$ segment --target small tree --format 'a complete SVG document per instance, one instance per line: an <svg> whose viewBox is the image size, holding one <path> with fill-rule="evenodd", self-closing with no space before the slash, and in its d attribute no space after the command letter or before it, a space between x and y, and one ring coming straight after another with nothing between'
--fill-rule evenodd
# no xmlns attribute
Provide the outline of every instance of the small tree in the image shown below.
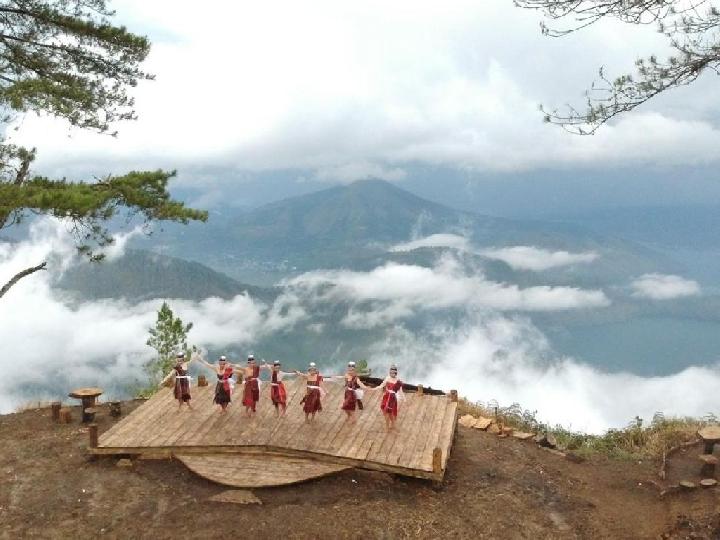
<svg viewBox="0 0 720 540"><path fill-rule="evenodd" d="M368 363L366 359L361 359L356 362L356 372L361 376L371 376L371 370L368 366Z"/></svg>
<svg viewBox="0 0 720 540"><path fill-rule="evenodd" d="M184 324L180 318L175 316L168 303L164 301L158 312L155 327L149 329L150 336L146 343L157 351L157 357L145 364L145 369L150 379L150 383L154 388L158 384L174 365L174 357L177 352L183 351L188 352L187 335L193 325L192 323Z"/></svg>

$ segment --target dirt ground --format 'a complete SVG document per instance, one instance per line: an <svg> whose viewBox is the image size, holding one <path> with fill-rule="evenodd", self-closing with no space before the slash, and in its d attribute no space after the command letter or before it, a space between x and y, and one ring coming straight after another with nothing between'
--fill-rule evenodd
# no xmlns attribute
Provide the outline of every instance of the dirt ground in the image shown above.
<svg viewBox="0 0 720 540"><path fill-rule="evenodd" d="M698 489L660 497L657 479L658 464L597 459L576 463L543 450L532 444L459 427L444 483L439 487L423 481L355 469L295 486L253 490L263 504L250 506L209 502L208 498L229 488L198 478L177 461L136 461L132 469L117 467L115 458L90 459L86 453L87 436L80 424L60 425L51 422L47 408L0 416L0 539L105 537L110 538L338 538L389 539L406 538L569 539L720 538L720 488ZM104 406L97 418L102 432L112 423ZM125 413L137 404L124 404Z"/></svg>

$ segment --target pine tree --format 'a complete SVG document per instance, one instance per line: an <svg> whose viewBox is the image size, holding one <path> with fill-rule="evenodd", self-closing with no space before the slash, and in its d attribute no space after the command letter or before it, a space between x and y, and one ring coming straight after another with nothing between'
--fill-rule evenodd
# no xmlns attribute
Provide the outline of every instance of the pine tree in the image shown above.
<svg viewBox="0 0 720 540"><path fill-rule="evenodd" d="M154 78L139 67L151 49L147 37L133 34L123 27L111 24L113 14L105 0L0 0L0 97L1 123L6 125L18 115L31 111L61 118L74 126L112 135L111 126L118 121L135 119L134 102L128 91L140 81ZM113 242L105 224L116 215L139 215L144 221L169 220L186 223L190 220L207 220L207 213L189 208L171 199L167 189L168 181L175 175L174 171L134 171L121 175L111 175L92 182L71 182L32 175L30 167L36 156L36 150L15 146L0 138L0 229L18 224L28 213L52 215L69 221L80 251L92 261L103 258L96 250ZM0 298L19 280L47 266L45 261L35 266L21 270L0 288Z"/></svg>
<svg viewBox="0 0 720 540"><path fill-rule="evenodd" d="M565 28L556 28L543 23L540 27L545 35L559 37L581 30L604 19L615 19L628 24L640 26L655 25L658 31L666 37L674 54L663 60L654 55L636 60L636 73L609 77L602 67L599 71L599 78L586 93L586 101L584 111L570 106L564 111L542 109L545 121L561 125L569 131L579 134L592 134L602 125L616 116L632 110L669 89L691 84L704 72L720 73L720 8L715 0L513 0L518 7L540 10L553 21L567 20L571 21Z"/></svg>

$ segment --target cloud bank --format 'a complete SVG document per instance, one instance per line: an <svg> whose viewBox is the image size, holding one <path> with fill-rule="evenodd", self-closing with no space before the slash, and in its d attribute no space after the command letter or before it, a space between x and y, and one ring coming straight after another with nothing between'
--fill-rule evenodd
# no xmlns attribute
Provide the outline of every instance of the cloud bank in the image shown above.
<svg viewBox="0 0 720 540"><path fill-rule="evenodd" d="M310 303L347 302L351 304L351 312L340 322L350 327L373 327L411 316L419 311L436 310L455 308L475 308L505 311L551 311L605 307L611 303L601 290L586 290L573 287L536 286L521 288L516 285L489 281L477 270L469 272L454 257L446 255L432 268L406 264L388 263L369 272L358 272L346 270L312 271L286 281L284 285L299 297Z"/></svg>
<svg viewBox="0 0 720 540"><path fill-rule="evenodd" d="M154 351L145 344L148 329L154 325L162 299L131 303L121 300L107 300L73 303L64 298L52 285L60 274L75 264L89 264L77 259L72 238L61 222L44 218L31 226L29 240L18 244L0 243L0 282L4 283L11 275L24 268L48 259L48 271L34 274L20 281L0 300L0 339L4 349L0 365L4 374L0 382L0 412L8 412L31 396L39 399L64 397L68 385L94 384L109 389L111 393L123 393L127 384L143 377L142 365L153 357ZM229 300L210 298L197 302L175 299L170 300L171 307L182 320L195 322L188 339L191 343L207 348L243 347L267 332L277 331L293 325L301 315L297 309L285 309L280 305L268 307L245 295L239 295ZM43 388L53 379L62 393L50 396ZM131 232L120 237L120 242L111 247L113 257L121 256L122 240L136 232Z"/></svg>
<svg viewBox="0 0 720 540"><path fill-rule="evenodd" d="M671 376L646 378L624 373L605 373L576 359L559 356L526 314L535 310L593 308L608 302L601 291L586 291L565 287L520 287L490 282L446 255L434 268L391 264L366 272L309 272L285 283L285 292L269 307L243 294L228 300L209 298L202 301L171 300L172 308L181 318L195 323L189 341L208 348L236 350L249 347L261 336L272 336L301 325L321 338L330 320L321 318L322 306L347 305L344 326L375 330L367 356L378 374L391 362L399 363L403 379L446 389L455 388L473 401L497 400L502 406L516 402L536 412L541 420L594 432L623 425L636 415L649 419L656 410L671 415L700 416L718 410L714 392L720 383L720 366L689 368ZM0 245L0 280L47 257L52 270L25 278L0 301L0 340L5 346L0 361L0 413L9 412L28 399L57 399L63 397L68 387L91 384L105 387L109 396L123 397L125 384L142 376L142 364L154 354L144 343L149 329L154 323L161 299L136 303L114 300L72 303L53 289L54 276L77 263L71 237L57 221L42 220L31 228L29 241ZM457 316L447 317L447 309L452 309ZM57 390L48 390L49 381ZM337 366L323 365L330 371Z"/></svg>
<svg viewBox="0 0 720 540"><path fill-rule="evenodd" d="M701 290L699 285L696 281L687 279L676 275L669 275L654 273L649 273L642 276L632 282L633 296L641 298L648 298L654 300L666 300L684 297L700 295Z"/></svg>
<svg viewBox="0 0 720 540"><path fill-rule="evenodd" d="M573 253L565 251L551 251L544 249L528 246L515 246L512 247L484 250L479 253L489 258L503 261L513 268L519 270L542 271L555 268L583 263L589 263L595 261L599 256L596 252Z"/></svg>
<svg viewBox="0 0 720 540"><path fill-rule="evenodd" d="M714 390L720 382L720 366L688 368L671 376L646 378L626 373L606 373L574 359L560 357L553 352L543 335L528 320L492 315L468 318L466 324L456 327L439 325L431 332L420 333L397 327L384 342L377 343L371 355L371 363L377 373L385 373L390 361L399 364L401 378L413 381L424 381L436 388L456 389L469 399L486 403L495 400L503 407L518 402L524 409L537 410L538 420L593 433L600 433L610 428L624 426L637 415L649 421L658 410L670 415L702 416L710 412L719 412Z"/></svg>
<svg viewBox="0 0 720 540"><path fill-rule="evenodd" d="M516 246L486 249L479 249L472 246L469 239L458 234L443 233L432 235L390 247L389 252L407 252L421 248L445 248L478 254L490 259L503 261L514 269L519 270L542 271L554 268L592 262L598 259L599 254L594 252L573 253L565 251L552 251L532 246Z"/></svg>
<svg viewBox="0 0 720 540"><path fill-rule="evenodd" d="M44 173L86 177L126 168L185 168L206 165L236 170L310 169L320 180L345 182L372 176L401 181L410 162L486 171L513 171L552 167L642 164L665 165L717 163L720 131L713 122L719 106L694 88L681 90L605 127L595 137L569 137L560 129L544 124L536 104L560 105L569 101L581 105L583 93L602 64L617 74L632 70L637 55L664 53L665 40L650 29L605 22L565 40L547 40L538 30L539 14L504 3L459 1L450 6L429 1L365 2L351 6L329 0L303 4L276 0L251 4L209 0L202 11L187 2L120 0L112 4L129 28L148 33L154 45L146 67L158 80L140 84L135 93L139 122L118 125L118 140L69 129L55 120L27 115L10 133L14 142L38 147L37 169ZM196 186L202 177L181 176L178 182ZM67 152L69 134L73 151Z"/></svg>

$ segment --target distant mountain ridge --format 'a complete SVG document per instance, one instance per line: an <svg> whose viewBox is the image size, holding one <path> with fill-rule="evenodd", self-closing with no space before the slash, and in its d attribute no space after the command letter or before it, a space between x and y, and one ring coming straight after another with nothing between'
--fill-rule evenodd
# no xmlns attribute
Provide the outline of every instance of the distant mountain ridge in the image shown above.
<svg viewBox="0 0 720 540"><path fill-rule="evenodd" d="M456 210L414 195L388 182L377 180L365 180L344 186L338 186L268 204L253 210L210 219L208 223L168 227L166 231L139 242L146 249L163 249L172 255L199 261L242 281L254 283L269 284L289 275L320 268L362 268L398 257L387 252L390 246L415 238L440 233L454 233L466 236L478 247L528 245L554 250L581 251L602 251L603 258L595 272L589 270L578 277L590 283L632 274L656 270L663 265L662 256L643 246L599 234L574 223L545 221L528 221L494 217Z"/></svg>

